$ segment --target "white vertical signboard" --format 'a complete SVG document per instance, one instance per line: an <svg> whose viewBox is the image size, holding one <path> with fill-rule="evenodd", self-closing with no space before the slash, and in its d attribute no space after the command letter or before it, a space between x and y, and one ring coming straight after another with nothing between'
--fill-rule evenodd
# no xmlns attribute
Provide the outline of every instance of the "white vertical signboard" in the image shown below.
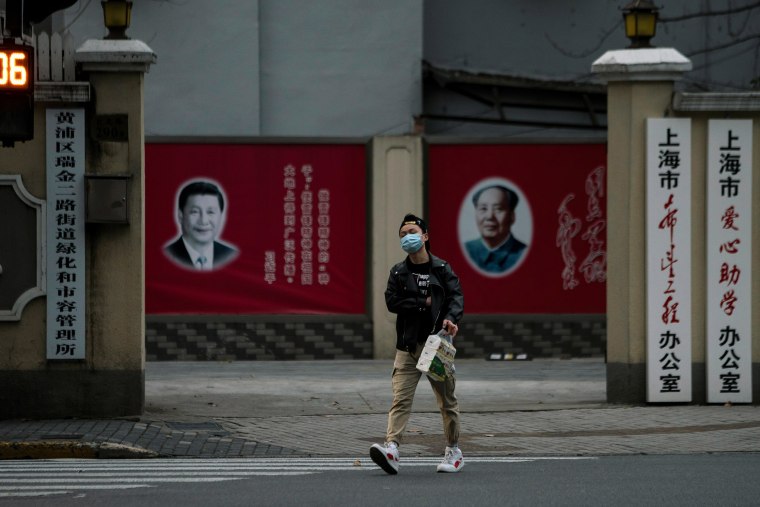
<svg viewBox="0 0 760 507"><path fill-rule="evenodd" d="M647 199L646 221L647 265L646 271L647 293L647 401L652 402L687 402L692 400L691 318L691 124L689 119L647 119L646 195Z"/></svg>
<svg viewBox="0 0 760 507"><path fill-rule="evenodd" d="M47 243L47 358L51 360L84 359L85 355L85 183L85 109L47 109L46 115Z"/></svg>
<svg viewBox="0 0 760 507"><path fill-rule="evenodd" d="M751 312L753 304L751 300L752 217L752 120L709 120L708 125L707 197L707 373L707 399L708 403L752 402Z"/></svg>

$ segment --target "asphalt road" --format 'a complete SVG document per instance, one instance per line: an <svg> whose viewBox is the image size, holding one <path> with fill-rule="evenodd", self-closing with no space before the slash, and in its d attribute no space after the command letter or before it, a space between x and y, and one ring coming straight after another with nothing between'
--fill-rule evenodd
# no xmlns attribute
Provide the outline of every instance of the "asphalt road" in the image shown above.
<svg viewBox="0 0 760 507"><path fill-rule="evenodd" d="M422 507L448 505L458 506L483 505L634 506L757 505L760 497L760 455L751 453L643 456L495 458L472 458L459 474L435 474L435 458L420 458L403 461L400 475L389 476L364 458L223 460L174 460L20 461L3 463L0 467L0 505L59 506L108 505L112 507L181 505L186 506L282 506L305 505L325 506L346 505L380 506L395 505Z"/></svg>

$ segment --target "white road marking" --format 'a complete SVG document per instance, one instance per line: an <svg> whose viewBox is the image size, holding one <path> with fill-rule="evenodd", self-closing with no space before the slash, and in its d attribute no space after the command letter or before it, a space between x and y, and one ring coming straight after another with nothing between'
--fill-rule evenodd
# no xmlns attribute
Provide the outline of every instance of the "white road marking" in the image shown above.
<svg viewBox="0 0 760 507"><path fill-rule="evenodd" d="M121 490L139 488L148 488L170 483L210 483L239 480L249 477L262 476L296 476L335 471L376 471L380 469L367 456L357 457L272 458L174 459L108 460L86 460L66 459L44 460L16 460L0 461L0 498L64 495L89 490ZM597 457L464 456L466 463L522 463L543 460L593 460ZM442 457L401 457L402 467L430 467L441 461Z"/></svg>

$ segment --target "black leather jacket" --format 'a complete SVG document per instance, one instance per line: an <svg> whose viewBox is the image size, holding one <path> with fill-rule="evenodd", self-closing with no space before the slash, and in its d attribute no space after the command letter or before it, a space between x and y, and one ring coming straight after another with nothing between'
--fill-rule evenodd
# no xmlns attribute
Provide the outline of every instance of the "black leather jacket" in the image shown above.
<svg viewBox="0 0 760 507"><path fill-rule="evenodd" d="M391 267L385 295L386 304L389 311L397 315L396 326L397 338L396 349L414 352L418 346L419 327L424 322L420 315L427 310L424 297L420 294L405 260ZM443 319L448 319L457 325L463 315L463 295L458 277L447 262L429 253L431 260L430 286L431 296L431 310L435 327L426 334L434 334L442 328Z"/></svg>

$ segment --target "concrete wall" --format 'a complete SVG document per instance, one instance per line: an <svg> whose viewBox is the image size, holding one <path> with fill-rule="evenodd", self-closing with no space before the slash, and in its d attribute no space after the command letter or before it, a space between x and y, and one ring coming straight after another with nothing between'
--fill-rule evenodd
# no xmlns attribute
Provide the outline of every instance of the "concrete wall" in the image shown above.
<svg viewBox="0 0 760 507"><path fill-rule="evenodd" d="M404 134L411 130L412 116L421 112L422 0L333 0L316 2L305 0L261 0L261 97L262 111L261 134L269 136L363 136Z"/></svg>
<svg viewBox="0 0 760 507"><path fill-rule="evenodd" d="M440 66L530 77L583 82L596 79L589 72L589 63L608 50L625 48L631 43L625 36L621 9L629 1L589 0L512 0L505 2L494 0L481 0L465 2L458 0L435 0L426 2L424 17L424 59ZM699 12L726 11L739 6L728 3L687 0L670 0L666 2L652 2L660 8L660 20L652 44L658 47L674 47L693 61L693 67L676 86L730 91L751 88L751 80L758 76L757 42L729 44L760 31L760 9L739 11L731 15L693 16ZM721 50L708 51L719 46L727 46ZM675 20L685 15L693 15L687 19Z"/></svg>
<svg viewBox="0 0 760 507"><path fill-rule="evenodd" d="M426 2L424 17L424 57L432 66L476 74L480 73L540 80L551 88L554 80L574 86L598 82L588 71L588 64L607 50L626 48L631 42L624 35L622 9L629 1L589 0L511 0L507 2L492 0L437 0ZM660 20L652 44L659 47L675 47L693 61L693 67L675 86L694 91L736 91L757 88L753 83L760 73L757 55L757 35L760 31L760 9L742 10L729 15L725 13L740 6L731 3L687 0L654 2L660 9ZM504 123L426 119L425 126L427 135L454 137L523 138L589 138L604 139L605 131ZM435 115L451 115L496 120L500 116L486 104L432 84L424 93L424 113ZM522 101L519 87L500 91L500 100L509 106L504 109L504 119L564 123L578 121L579 117L572 111L518 108L513 105ZM492 98L490 90L485 87L478 92L481 97ZM724 12L720 15L697 15L713 11Z"/></svg>
<svg viewBox="0 0 760 507"><path fill-rule="evenodd" d="M128 36L145 41L160 57L160 64L146 78L146 134L150 136L366 136L409 132L412 116L421 110L422 0L390 0L376 3L369 0L332 0L316 2L305 0L216 0L212 3L195 0L179 2L135 2ZM104 33L100 2L80 2L62 13L54 29L68 28L79 44L94 34Z"/></svg>
<svg viewBox="0 0 760 507"><path fill-rule="evenodd" d="M432 97L430 104L422 105L421 60L452 69L580 83L595 81L588 71L589 62L610 49L626 48L621 9L626 1L590 0L512 0L508 2L492 0L387 0L379 3L368 0L219 0L213 1L135 1L129 35L145 41L161 56L161 65L147 76L146 127L147 136L304 136L308 137L398 135L412 132L412 118L425 110L464 109L463 115L486 115L488 106L453 95ZM760 9L745 10L729 15L694 16L681 20L668 20L717 9L709 1L671 0L661 7L661 20L653 45L678 48L695 63L678 86L700 90L748 90L760 72L756 56L757 39L750 37L760 31ZM591 131L462 122L445 126L438 136L604 137ZM55 17L54 30L68 29L79 43L94 35L104 34L100 3L81 0Z"/></svg>
<svg viewBox="0 0 760 507"><path fill-rule="evenodd" d="M144 136L142 120L144 79L142 72L92 72L91 83L95 92L94 114L129 114L129 142L91 142L88 154L90 172L99 175L130 174L128 199L129 225L91 224L88 229L88 264L90 271L89 294L94 300L90 306L91 310L90 326L94 352L93 363L94 368L111 368L140 373L144 368L144 222L143 206L144 186Z"/></svg>
<svg viewBox="0 0 760 507"><path fill-rule="evenodd" d="M45 367L45 345L44 338L46 313L45 298L37 298L30 301L24 308L21 321L0 322L0 375L4 379L8 371L13 370L35 371ZM26 190L38 199L45 199L46 193L45 156L44 142L45 112L41 106L35 110L35 142L16 143L15 148L0 148L0 173L9 175L20 174ZM5 409L5 404L0 403L0 410ZM2 391L7 396L7 388ZM3 227L12 225L5 223Z"/></svg>

